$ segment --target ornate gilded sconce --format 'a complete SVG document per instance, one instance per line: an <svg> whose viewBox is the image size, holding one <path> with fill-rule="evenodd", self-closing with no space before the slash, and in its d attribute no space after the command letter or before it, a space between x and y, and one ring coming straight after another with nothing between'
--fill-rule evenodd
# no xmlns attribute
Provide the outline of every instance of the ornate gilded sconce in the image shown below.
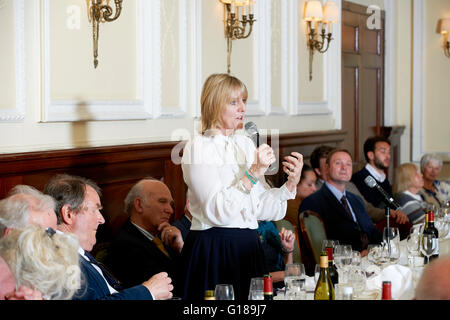
<svg viewBox="0 0 450 320"><path fill-rule="evenodd" d="M93 23L92 24L93 30L93 40L94 62L94 67L97 68L98 64L98 49L99 31L99 27L100 23L109 22L115 21L120 15L122 10L122 4L123 0L114 0L115 4L115 14L113 17L113 9L110 5L110 0L86 0L88 15L89 22Z"/></svg>
<svg viewBox="0 0 450 320"><path fill-rule="evenodd" d="M450 31L450 18L445 18L447 19L442 19L441 24L440 31L443 37L443 45L445 57L446 56L450 58L450 41L449 37Z"/></svg>
<svg viewBox="0 0 450 320"><path fill-rule="evenodd" d="M304 18L307 24L307 46L309 50L309 80L312 81L312 68L314 51L316 50L320 53L325 53L328 49L331 41L333 40L332 35L332 29L333 23L337 23L339 18L339 9L336 2L328 1L322 9L322 2L318 0L310 0L305 3ZM317 31L320 26L320 33Z"/></svg>
<svg viewBox="0 0 450 320"><path fill-rule="evenodd" d="M254 0L218 0L224 4L226 17L224 22L225 24L225 36L227 39L227 72L230 73L231 69L231 63L232 41L235 40L248 38L252 32L253 24L256 20L254 17L253 10Z"/></svg>

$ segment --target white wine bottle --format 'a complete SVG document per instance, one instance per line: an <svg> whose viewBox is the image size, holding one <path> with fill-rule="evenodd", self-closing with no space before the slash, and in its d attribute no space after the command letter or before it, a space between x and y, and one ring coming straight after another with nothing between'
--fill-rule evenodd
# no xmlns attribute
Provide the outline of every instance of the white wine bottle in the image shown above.
<svg viewBox="0 0 450 320"><path fill-rule="evenodd" d="M331 280L329 272L328 259L328 253L322 250L320 258L320 275L318 279L314 294L314 300L335 300L335 296L333 284Z"/></svg>

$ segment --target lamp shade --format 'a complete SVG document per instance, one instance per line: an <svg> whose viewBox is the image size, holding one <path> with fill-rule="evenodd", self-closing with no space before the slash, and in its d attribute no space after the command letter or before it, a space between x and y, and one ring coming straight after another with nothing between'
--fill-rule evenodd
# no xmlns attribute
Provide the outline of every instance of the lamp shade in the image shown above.
<svg viewBox="0 0 450 320"><path fill-rule="evenodd" d="M325 4L324 9L324 14L323 19L328 22L337 23L339 20L339 9L337 3L332 1L329 1Z"/></svg>
<svg viewBox="0 0 450 320"><path fill-rule="evenodd" d="M444 32L449 33L450 31L450 18L445 18L447 19L442 19L441 24L441 33L446 33Z"/></svg>
<svg viewBox="0 0 450 320"><path fill-rule="evenodd" d="M305 12L304 15L304 19L307 21L321 21L323 17L322 9L322 5L320 1L316 0L311 0L306 2Z"/></svg>

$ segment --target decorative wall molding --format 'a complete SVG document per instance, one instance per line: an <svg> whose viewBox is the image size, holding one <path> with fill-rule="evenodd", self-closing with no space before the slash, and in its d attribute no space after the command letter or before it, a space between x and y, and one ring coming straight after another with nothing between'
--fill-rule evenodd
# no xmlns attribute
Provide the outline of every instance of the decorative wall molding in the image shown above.
<svg viewBox="0 0 450 320"><path fill-rule="evenodd" d="M395 74L395 36L396 32L395 27L396 7L394 1L390 0L384 0L385 16L385 70L384 68L385 76L385 85L384 118L384 126L391 126L395 124L395 95L396 91Z"/></svg>
<svg viewBox="0 0 450 320"><path fill-rule="evenodd" d="M189 67L190 98L191 112L191 116L198 119L201 115L200 99L202 86L202 12L202 0L189 0L188 5L189 14L188 15L189 19L187 27L189 31L188 33L188 37L190 45L188 46L189 54Z"/></svg>
<svg viewBox="0 0 450 320"><path fill-rule="evenodd" d="M140 96L137 100L115 101L81 101L52 99L50 95L50 83L51 66L50 45L51 41L50 34L50 0L43 0L42 19L43 28L42 32L43 44L42 70L43 74L42 101L42 122L100 120L123 120L156 118L161 115L161 61L160 54L161 50L160 35L161 28L160 17L161 0L148 1L138 0L138 5L140 17L137 22L137 44L141 46L137 50L140 55L141 72L139 76Z"/></svg>
<svg viewBox="0 0 450 320"><path fill-rule="evenodd" d="M25 70L25 45L24 30L25 26L24 13L24 0L13 0L14 10L15 55L16 65L15 63L16 86L15 99L16 103L14 108L10 109L0 109L0 122L20 122L24 121L26 114L26 97Z"/></svg>
<svg viewBox="0 0 450 320"><path fill-rule="evenodd" d="M412 161L419 161L424 151L424 122L425 114L424 110L425 98L425 85L424 81L425 77L425 69L424 71L425 57L426 29L425 22L426 8L424 0L414 0L413 7L413 80L413 99L412 122Z"/></svg>
<svg viewBox="0 0 450 320"><path fill-rule="evenodd" d="M179 59L179 83L178 85L179 105L175 106L165 106L161 108L161 114L157 116L174 118L175 117L182 117L186 115L188 99L188 71L187 67L188 55L188 45L192 45L188 43L188 30L187 26L190 12L187 9L187 0L177 0L179 9L178 20L179 24L178 28L179 40L179 51L177 55Z"/></svg>
<svg viewBox="0 0 450 320"><path fill-rule="evenodd" d="M336 129L341 128L341 23L333 24L333 39L328 50L324 55L324 71L325 73L323 87L324 85L324 100L316 102L298 102L298 73L297 75L299 54L298 53L298 40L299 34L298 30L300 25L303 21L298 19L298 12L299 8L298 1L294 0L291 3L290 18L292 21L290 27L292 34L290 41L290 57L291 73L290 77L291 85L291 90L290 101L293 105L291 109L291 114L298 115L311 115L332 114L336 117L335 126ZM342 4L341 0L336 1L341 13Z"/></svg>
<svg viewBox="0 0 450 320"><path fill-rule="evenodd" d="M281 41L280 71L281 77L281 105L272 105L272 99L271 95L268 97L271 107L268 113L270 115L288 115L288 90L289 76L288 72L289 56L289 49L288 45L289 31L288 27L289 21L289 0L280 0L280 13ZM271 74L273 73L272 66L271 55L272 53L270 45L269 49L270 65ZM271 24L272 15L277 13L271 10L271 14L269 17L270 26ZM273 91L272 82L268 85L272 88L272 90L268 90L269 93ZM272 39L270 39L270 43L272 44ZM273 34L270 29L270 34ZM271 2L268 3L272 4Z"/></svg>
<svg viewBox="0 0 450 320"><path fill-rule="evenodd" d="M248 116L261 116L269 114L271 102L270 87L271 78L270 75L270 47L271 43L270 38L270 25L271 5L269 0L263 1L257 1L254 7L255 17L257 20L250 38L253 42L253 56L252 60L253 64L253 72L254 88L257 95L257 100L252 100L250 96L247 101L246 114Z"/></svg>

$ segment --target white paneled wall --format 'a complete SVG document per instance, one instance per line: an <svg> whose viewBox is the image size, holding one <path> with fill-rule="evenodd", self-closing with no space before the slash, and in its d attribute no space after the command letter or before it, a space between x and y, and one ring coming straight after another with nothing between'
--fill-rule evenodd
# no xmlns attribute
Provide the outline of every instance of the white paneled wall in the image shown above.
<svg viewBox="0 0 450 320"><path fill-rule="evenodd" d="M0 10L0 16L14 11L13 19L0 19L0 42L8 49L1 53L14 62L14 67L0 74L0 82L3 88L14 88L16 95L6 100L7 95L0 95L0 153L21 152L51 149L165 141L186 138L186 132L193 133L200 114L199 100L203 82L211 73L226 72L226 41L224 35L224 8L220 0L128 0L123 2L123 11L118 20L100 25L98 68L93 67L92 28L87 19L86 0L4 0L5 5ZM276 129L281 133L339 129L341 121L340 71L341 65L340 42L340 26L335 26L332 43L328 52L324 54L315 53L313 82L308 81L308 56L302 11L305 0L257 0L255 8L256 21L252 35L248 39L233 41L231 73L245 82L249 91L247 117L261 128Z"/></svg>

